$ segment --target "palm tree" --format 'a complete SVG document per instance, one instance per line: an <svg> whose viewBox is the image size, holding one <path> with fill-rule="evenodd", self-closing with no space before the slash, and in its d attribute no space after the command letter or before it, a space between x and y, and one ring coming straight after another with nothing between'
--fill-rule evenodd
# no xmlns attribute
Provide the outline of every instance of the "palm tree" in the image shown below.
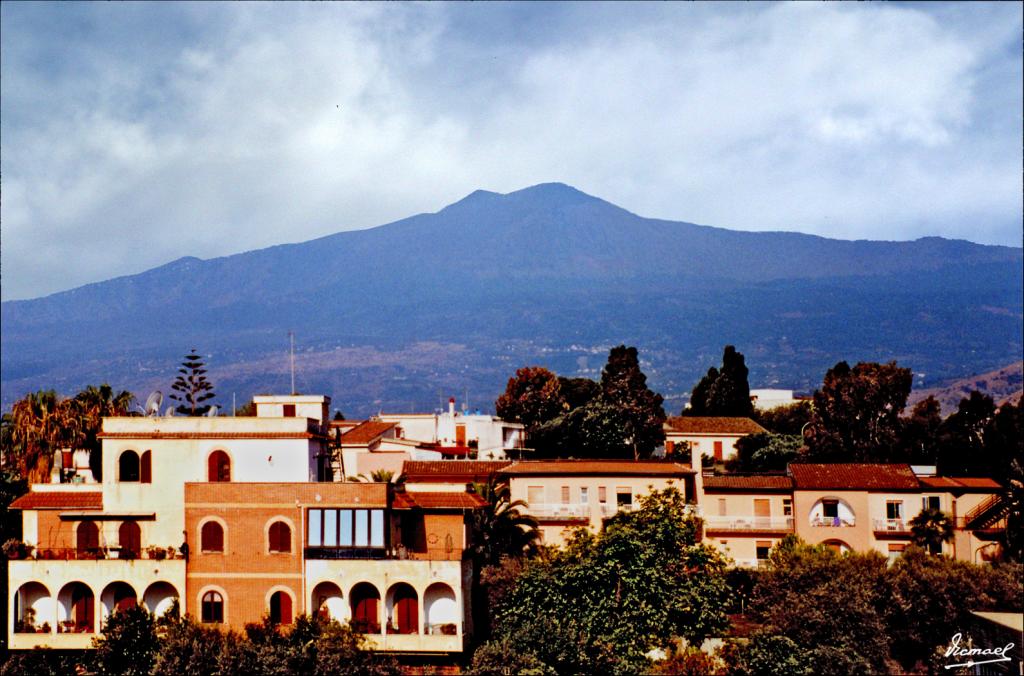
<svg viewBox="0 0 1024 676"><path fill-rule="evenodd" d="M54 390L40 391L27 395L12 406L10 441L19 454L19 472L30 482L44 482L48 480L53 464L53 451L73 443L76 435L77 422L66 399L62 401Z"/></svg>
<svg viewBox="0 0 1024 676"><path fill-rule="evenodd" d="M912 539L915 544L924 548L933 553L941 553L943 543L952 541L954 532L954 525L951 518L936 508L928 508L920 512L915 518L910 521Z"/></svg>
<svg viewBox="0 0 1024 676"><path fill-rule="evenodd" d="M509 485L499 481L493 473L485 484L474 484L475 490L488 504L487 508L473 511L475 542L473 547L474 555L481 566L499 564L502 556L519 557L537 554L541 537L537 521L532 517L519 511L528 505L522 500L511 501Z"/></svg>
<svg viewBox="0 0 1024 676"><path fill-rule="evenodd" d="M97 481L102 480L102 446L97 436L101 430L103 417L128 415L135 395L128 391L115 392L109 384L105 383L98 387L89 385L72 400L80 422L76 447L88 449L90 453L89 460L90 468Z"/></svg>

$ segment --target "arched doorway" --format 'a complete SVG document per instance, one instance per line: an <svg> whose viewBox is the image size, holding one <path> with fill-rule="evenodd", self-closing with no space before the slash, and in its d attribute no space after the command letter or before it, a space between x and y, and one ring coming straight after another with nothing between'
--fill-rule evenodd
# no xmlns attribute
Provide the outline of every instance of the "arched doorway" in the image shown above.
<svg viewBox="0 0 1024 676"><path fill-rule="evenodd" d="M388 592L387 604L389 617L388 632L400 634L414 634L419 633L418 595L413 587L406 583L396 583Z"/></svg>
<svg viewBox="0 0 1024 676"><path fill-rule="evenodd" d="M370 583L363 582L354 586L350 594L351 616L351 626L357 632L367 634L381 634L379 608L380 610L380 592Z"/></svg>
<svg viewBox="0 0 1024 676"><path fill-rule="evenodd" d="M98 555L99 545L99 529L96 523L92 521L84 521L79 524L76 533L76 546L77 558L94 558Z"/></svg>
<svg viewBox="0 0 1024 676"><path fill-rule="evenodd" d="M167 582L161 581L150 584L143 595L143 604L154 616L159 617L163 616L173 605L175 600L179 598L178 592L174 586Z"/></svg>
<svg viewBox="0 0 1024 676"><path fill-rule="evenodd" d="M104 619L111 614L119 610L123 610L137 605L137 593L131 585L122 581L118 581L110 584L106 587L101 595L101 602L104 613Z"/></svg>
<svg viewBox="0 0 1024 676"><path fill-rule="evenodd" d="M47 633L52 630L53 617L51 596L47 587L38 582L27 582L18 588L15 596L14 610L15 616L14 629L15 633Z"/></svg>
<svg viewBox="0 0 1024 676"><path fill-rule="evenodd" d="M325 580L314 587L311 597L311 608L323 619L333 619L339 621L344 621L344 604L341 591L337 584Z"/></svg>
<svg viewBox="0 0 1024 676"><path fill-rule="evenodd" d="M231 473L230 458L224 451L216 450L208 457L208 482L231 482Z"/></svg>
<svg viewBox="0 0 1024 676"><path fill-rule="evenodd" d="M95 619L95 597L90 587L84 583L76 581L65 585L58 594L58 608L59 616L58 631L62 633L94 633L96 629Z"/></svg>
<svg viewBox="0 0 1024 676"><path fill-rule="evenodd" d="M455 593L450 586L444 583L434 583L428 587L424 594L425 631L429 634L442 634L453 635L457 633L460 617Z"/></svg>

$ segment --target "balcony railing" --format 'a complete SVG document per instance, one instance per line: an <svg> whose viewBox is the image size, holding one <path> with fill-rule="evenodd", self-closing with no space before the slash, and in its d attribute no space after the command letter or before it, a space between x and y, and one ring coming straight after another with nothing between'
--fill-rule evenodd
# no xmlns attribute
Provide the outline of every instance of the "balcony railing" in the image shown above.
<svg viewBox="0 0 1024 676"><path fill-rule="evenodd" d="M31 551L27 556L11 557L17 559L54 560L54 561L67 560L105 560L109 559L122 560L150 560L183 559L183 555L172 548L144 548L139 552L125 550L119 547L103 547L83 549L71 548L52 548L44 547Z"/></svg>
<svg viewBox="0 0 1024 676"><path fill-rule="evenodd" d="M734 559L734 563L735 567L744 568L762 568L768 565L768 559L758 559L754 558L752 559Z"/></svg>
<svg viewBox="0 0 1024 676"><path fill-rule="evenodd" d="M602 517L606 517L611 516L621 511L626 512L633 511L633 505L630 503L623 503L619 504L611 503L601 503L600 505Z"/></svg>
<svg viewBox="0 0 1024 676"><path fill-rule="evenodd" d="M706 530L760 531L792 531L794 526L792 516L722 516L710 515L703 517Z"/></svg>
<svg viewBox="0 0 1024 676"><path fill-rule="evenodd" d="M828 517L818 516L811 518L811 526L816 527L854 527L856 523L854 518Z"/></svg>
<svg viewBox="0 0 1024 676"><path fill-rule="evenodd" d="M904 533L910 530L906 522L902 519L873 519L873 529L877 532L897 532Z"/></svg>
<svg viewBox="0 0 1024 676"><path fill-rule="evenodd" d="M528 513L535 518L540 519L549 519L583 521L589 520L590 516L590 508L588 504L570 503L539 503L529 505Z"/></svg>
<svg viewBox="0 0 1024 676"><path fill-rule="evenodd" d="M394 549L367 547L308 547L304 549L305 559L318 560L417 560L455 561L462 560L466 554L466 550L459 548L428 548L424 551L418 551L400 546Z"/></svg>

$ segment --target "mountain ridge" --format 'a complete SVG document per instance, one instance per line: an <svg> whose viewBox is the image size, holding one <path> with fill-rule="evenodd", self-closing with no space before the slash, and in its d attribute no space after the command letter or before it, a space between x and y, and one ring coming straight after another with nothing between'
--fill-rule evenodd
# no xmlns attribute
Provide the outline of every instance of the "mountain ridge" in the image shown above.
<svg viewBox="0 0 1024 676"><path fill-rule="evenodd" d="M428 390L462 381L491 397L517 366L546 360L561 372L586 373L591 356L571 351L571 345L599 346L631 341L650 353L668 396L683 396L725 342L738 343L764 385L773 381L804 389L818 381L832 359L901 359L936 381L985 371L1019 357L1023 250L933 237L901 242L829 239L802 233L737 231L677 221L645 218L564 184L547 183L504 194L479 190L435 212L418 214L379 226L206 259L184 256L149 270L37 298L2 303L4 406L31 388L100 380L142 382L147 371L197 345L249 379L227 384L242 391L264 390L250 364L263 364L289 330L297 330L314 353L365 346L378 352L421 362L408 346L419 345L442 365L409 373L397 362L373 376L362 373L357 359L346 363L348 381L333 370L316 376L325 388L355 379L366 389L345 394L352 401L387 398L400 389L399 400L434 401ZM449 365L435 346L446 345L464 357Z"/></svg>

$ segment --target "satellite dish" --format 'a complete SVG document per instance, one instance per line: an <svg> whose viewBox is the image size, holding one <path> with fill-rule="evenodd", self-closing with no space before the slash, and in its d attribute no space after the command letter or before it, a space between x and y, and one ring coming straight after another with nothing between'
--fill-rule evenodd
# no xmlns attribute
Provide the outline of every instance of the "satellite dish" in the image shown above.
<svg viewBox="0 0 1024 676"><path fill-rule="evenodd" d="M160 406L162 402L162 391L154 391L148 397L144 408L146 415L151 415L153 416L158 415Z"/></svg>
<svg viewBox="0 0 1024 676"><path fill-rule="evenodd" d="M218 413L218 408L216 405L212 405L206 414L206 417L217 417Z"/></svg>
<svg viewBox="0 0 1024 676"><path fill-rule="evenodd" d="M175 408L172 406L168 406L165 410L163 415L166 417L170 417L174 416L175 412Z"/></svg>

